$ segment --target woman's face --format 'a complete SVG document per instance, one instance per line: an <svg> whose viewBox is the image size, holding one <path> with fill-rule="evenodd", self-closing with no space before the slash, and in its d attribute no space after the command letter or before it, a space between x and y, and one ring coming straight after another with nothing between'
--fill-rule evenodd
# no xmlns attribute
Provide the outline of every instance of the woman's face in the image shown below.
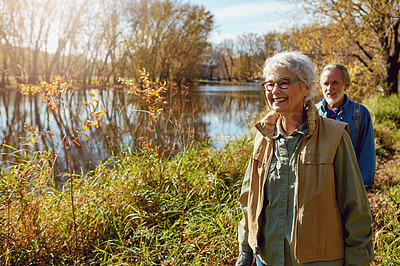
<svg viewBox="0 0 400 266"><path fill-rule="evenodd" d="M298 81L298 77L294 73L289 70L285 68L280 68L273 72L268 74L265 80L267 82L290 81L294 82L289 82L289 86L285 89L280 88L277 83L274 83L274 87L270 90L265 90L267 101L271 108L275 111L281 114L299 113L303 113L303 107L304 97L309 93L309 89L301 89L301 81Z"/></svg>

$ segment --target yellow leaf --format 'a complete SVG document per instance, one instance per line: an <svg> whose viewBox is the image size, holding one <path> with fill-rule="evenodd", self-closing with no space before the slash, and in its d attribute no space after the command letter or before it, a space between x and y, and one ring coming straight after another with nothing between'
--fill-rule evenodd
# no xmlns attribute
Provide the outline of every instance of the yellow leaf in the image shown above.
<svg viewBox="0 0 400 266"><path fill-rule="evenodd" d="M98 90L92 91L91 89L89 92L92 97L94 97L99 93Z"/></svg>
<svg viewBox="0 0 400 266"><path fill-rule="evenodd" d="M97 119L92 123L92 127L93 125L96 129L97 127L98 129L99 123Z"/></svg>
<svg viewBox="0 0 400 266"><path fill-rule="evenodd" d="M86 121L82 121L83 125L83 129L86 130L88 130L89 129L88 124Z"/></svg>
<svg viewBox="0 0 400 266"><path fill-rule="evenodd" d="M92 112L94 113L90 113L94 116L92 117L98 118L104 113L102 112Z"/></svg>

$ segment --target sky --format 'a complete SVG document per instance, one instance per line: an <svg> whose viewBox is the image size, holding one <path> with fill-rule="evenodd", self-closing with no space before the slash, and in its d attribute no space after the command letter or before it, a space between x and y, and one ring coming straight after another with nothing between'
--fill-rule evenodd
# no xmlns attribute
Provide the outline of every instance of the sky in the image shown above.
<svg viewBox="0 0 400 266"><path fill-rule="evenodd" d="M254 33L261 35L274 31L278 32L282 32L295 25L300 25L306 23L306 17L302 8L296 1L274 0L263 0L265 1L253 0L188 0L190 3L203 6L214 15L215 29L211 34L210 41L214 43L222 42L225 39L236 39L237 36L243 33Z"/></svg>

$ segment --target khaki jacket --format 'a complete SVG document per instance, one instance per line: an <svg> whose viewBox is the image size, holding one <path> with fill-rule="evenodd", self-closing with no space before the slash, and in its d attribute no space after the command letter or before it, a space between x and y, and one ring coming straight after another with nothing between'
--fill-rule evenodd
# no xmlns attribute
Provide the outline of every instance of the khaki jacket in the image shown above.
<svg viewBox="0 0 400 266"><path fill-rule="evenodd" d="M293 249L296 259L301 263L316 261L327 261L345 258L344 221L341 213L341 209L336 198L335 177L333 164L338 146L344 133L347 128L347 124L329 119L320 117L313 103L309 103L307 111L309 134L302 139L297 159L297 209L297 215L295 219L294 230ZM259 240L261 229L262 214L265 195L264 189L273 152L273 137L277 120L280 115L273 111L255 125L258 130L255 140L254 149L249 166L245 176L239 201L244 214L244 218L239 225L239 239L247 239L248 245L257 254L259 250Z"/></svg>

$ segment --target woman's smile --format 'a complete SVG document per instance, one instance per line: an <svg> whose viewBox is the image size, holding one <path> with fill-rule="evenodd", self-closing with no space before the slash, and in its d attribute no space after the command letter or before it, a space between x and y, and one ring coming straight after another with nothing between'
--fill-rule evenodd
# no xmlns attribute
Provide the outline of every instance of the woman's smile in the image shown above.
<svg viewBox="0 0 400 266"><path fill-rule="evenodd" d="M287 97L275 97L277 98L273 98L273 102L276 103L281 103L287 100Z"/></svg>

